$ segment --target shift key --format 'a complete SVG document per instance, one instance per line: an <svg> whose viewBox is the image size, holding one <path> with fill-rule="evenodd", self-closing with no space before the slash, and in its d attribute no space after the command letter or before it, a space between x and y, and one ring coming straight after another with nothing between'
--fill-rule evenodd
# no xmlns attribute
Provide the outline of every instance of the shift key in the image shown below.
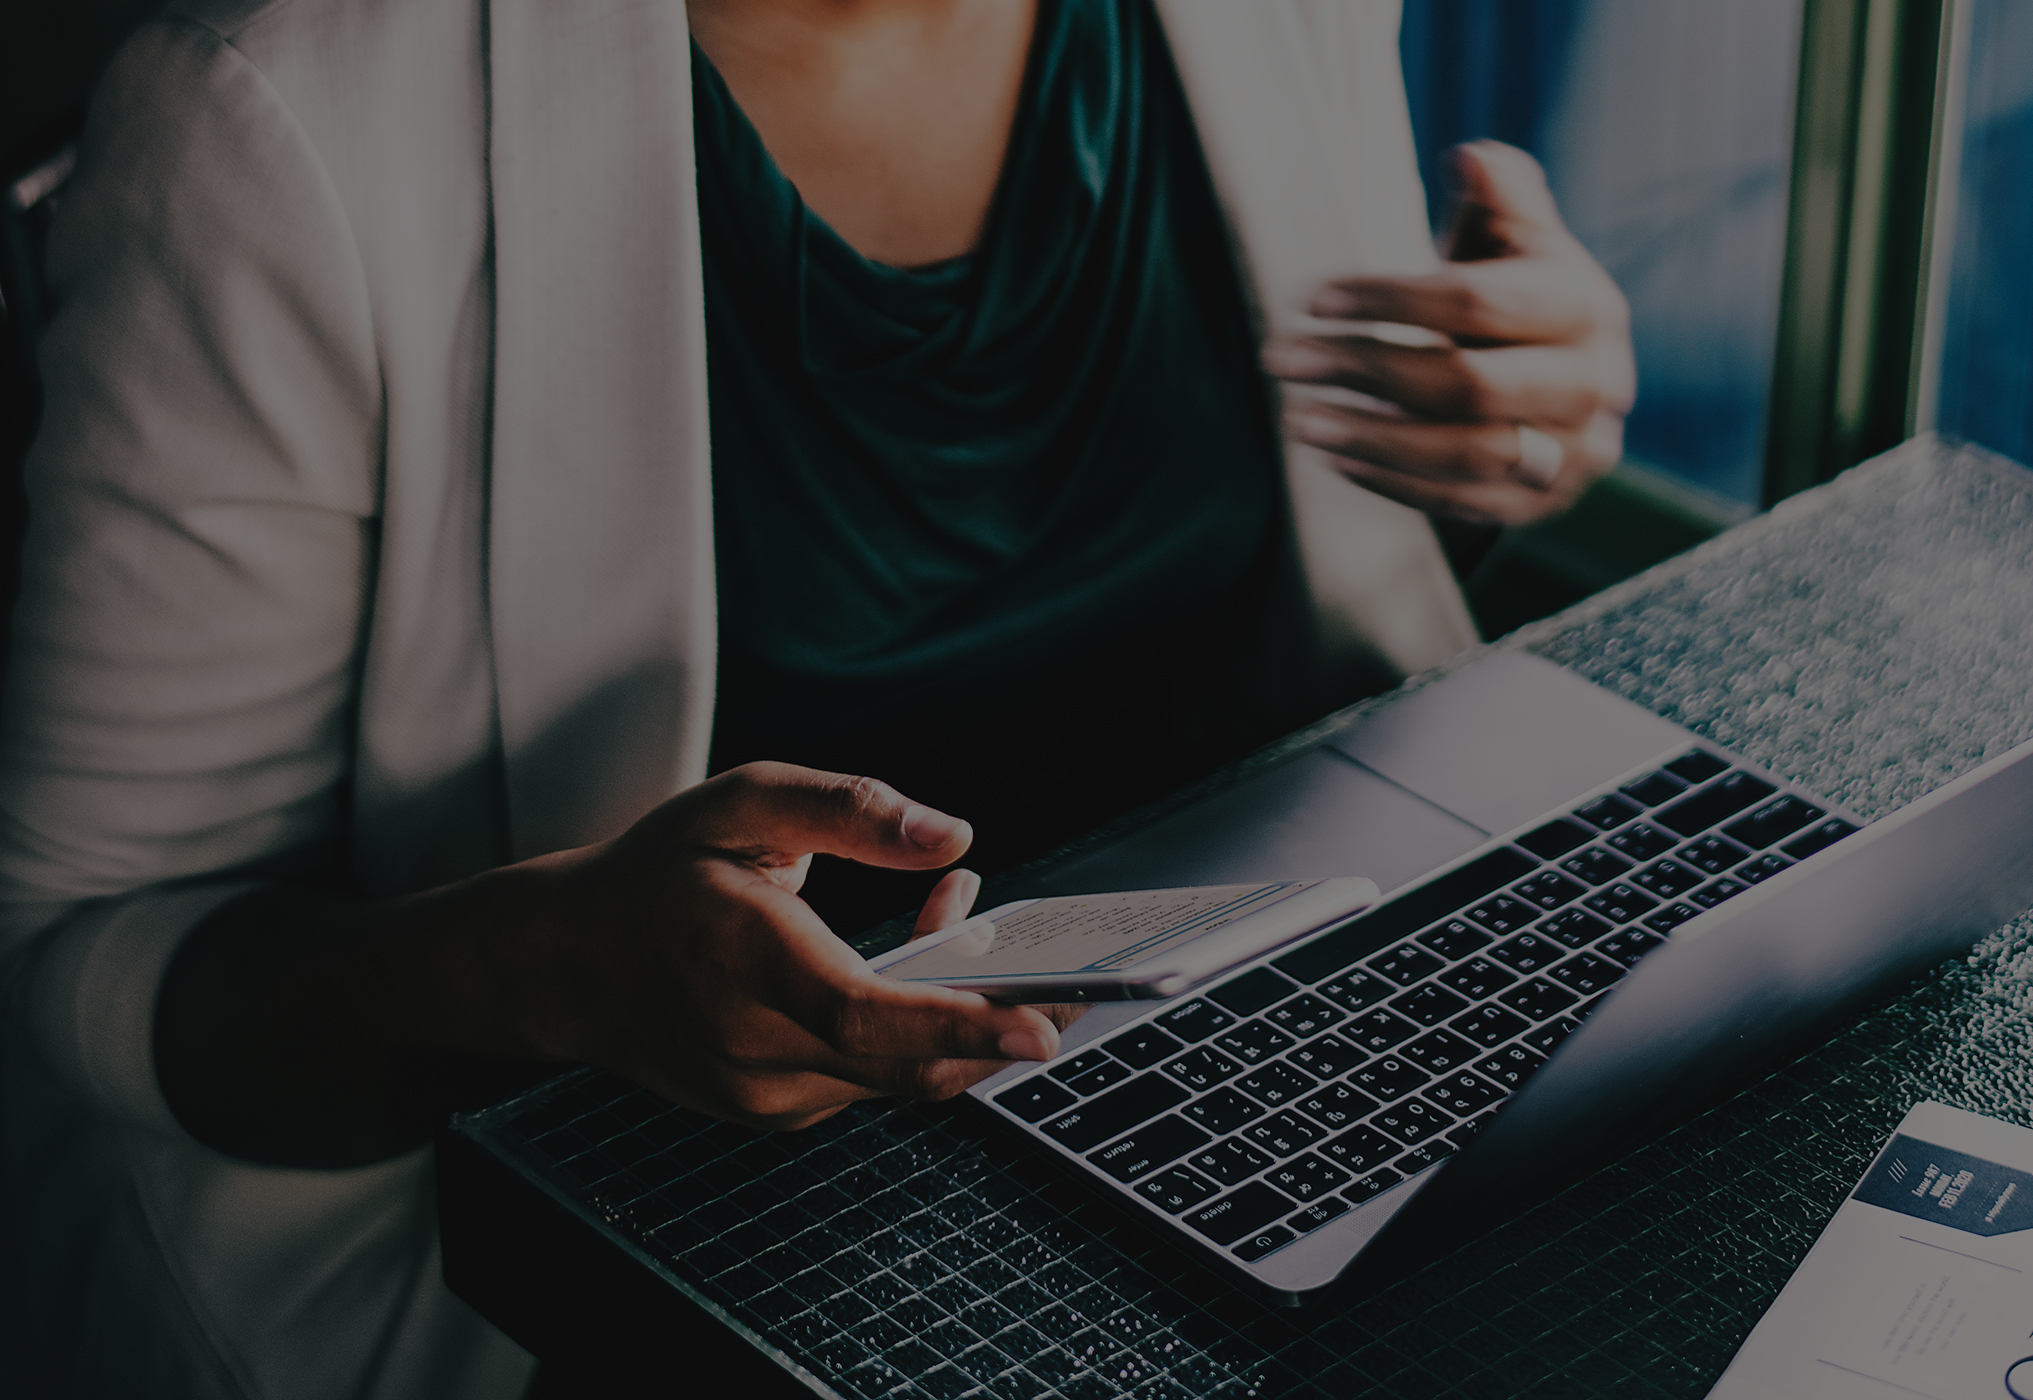
<svg viewBox="0 0 2033 1400"><path fill-rule="evenodd" d="M1179 1105L1191 1097L1190 1092L1160 1074L1151 1071L1041 1124L1043 1131L1073 1152L1084 1152Z"/></svg>

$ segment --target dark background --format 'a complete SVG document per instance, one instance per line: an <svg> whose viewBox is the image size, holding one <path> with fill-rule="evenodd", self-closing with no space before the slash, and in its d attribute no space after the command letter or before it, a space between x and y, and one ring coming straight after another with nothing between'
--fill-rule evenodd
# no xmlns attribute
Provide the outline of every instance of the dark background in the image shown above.
<svg viewBox="0 0 2033 1400"><path fill-rule="evenodd" d="M0 152L5 152L0 170L11 176L42 153L39 148L80 109L94 77L125 35L160 8L163 0L12 0L0 25Z"/></svg>

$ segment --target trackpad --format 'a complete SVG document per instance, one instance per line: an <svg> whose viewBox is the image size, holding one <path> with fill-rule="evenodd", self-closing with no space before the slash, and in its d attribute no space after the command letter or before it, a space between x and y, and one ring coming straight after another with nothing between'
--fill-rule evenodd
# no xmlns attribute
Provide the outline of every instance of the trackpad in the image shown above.
<svg viewBox="0 0 2033 1400"><path fill-rule="evenodd" d="M1428 874L1434 867L1485 842L1488 834L1388 781L1334 750L1321 748L1176 813L1051 872L1040 882L1054 894L1366 875L1386 893Z"/></svg>

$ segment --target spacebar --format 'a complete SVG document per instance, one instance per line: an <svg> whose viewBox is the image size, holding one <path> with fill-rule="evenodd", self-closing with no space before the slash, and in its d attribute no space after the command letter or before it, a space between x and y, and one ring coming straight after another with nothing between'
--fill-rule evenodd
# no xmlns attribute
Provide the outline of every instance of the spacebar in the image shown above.
<svg viewBox="0 0 2033 1400"><path fill-rule="evenodd" d="M1505 845L1396 898L1338 930L1273 960L1273 966L1303 984L1314 984L1340 972L1360 958L1478 900L1498 888L1538 868L1539 862Z"/></svg>

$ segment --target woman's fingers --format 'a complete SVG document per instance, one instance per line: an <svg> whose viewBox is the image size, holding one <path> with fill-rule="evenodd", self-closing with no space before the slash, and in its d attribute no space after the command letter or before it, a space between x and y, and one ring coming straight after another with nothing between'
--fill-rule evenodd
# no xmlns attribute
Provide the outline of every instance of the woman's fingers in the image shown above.
<svg viewBox="0 0 2033 1400"><path fill-rule="evenodd" d="M1514 481L1544 490L1542 481L1520 467L1519 436L1516 424L1500 422L1434 422L1316 402L1292 403L1284 414L1287 436L1342 456L1381 465L1432 483L1491 483ZM1551 434L1566 452L1569 448L1569 435L1557 431Z"/></svg>
<svg viewBox="0 0 2033 1400"><path fill-rule="evenodd" d="M1610 388L1623 389L1616 375L1594 374L1584 362L1590 350L1571 346L1529 345L1494 350L1410 346L1368 337L1293 336L1275 339L1266 346L1263 359L1270 372L1293 383L1330 385L1353 390L1401 407L1421 417L1450 422L1501 421L1581 425L1605 406L1622 412L1628 399L1610 402Z"/></svg>
<svg viewBox="0 0 2033 1400"><path fill-rule="evenodd" d="M757 762L724 772L682 796L689 836L701 845L765 865L824 852L872 865L906 869L932 869L953 862L971 845L972 829L966 821L908 799L887 784L873 778L820 771L788 764Z"/></svg>
<svg viewBox="0 0 2033 1400"><path fill-rule="evenodd" d="M1534 429L1560 448L1558 469L1548 477L1522 438L1516 423L1439 423L1310 402L1290 405L1284 419L1287 436L1332 453L1337 468L1362 485L1417 509L1485 523L1516 525L1538 519L1570 503L1621 455L1622 418L1600 411L1579 431L1548 424Z"/></svg>
<svg viewBox="0 0 2033 1400"><path fill-rule="evenodd" d="M981 888L981 878L972 871L957 868L944 876L934 888L923 907L915 924L912 938L922 937L949 927L966 918Z"/></svg>

